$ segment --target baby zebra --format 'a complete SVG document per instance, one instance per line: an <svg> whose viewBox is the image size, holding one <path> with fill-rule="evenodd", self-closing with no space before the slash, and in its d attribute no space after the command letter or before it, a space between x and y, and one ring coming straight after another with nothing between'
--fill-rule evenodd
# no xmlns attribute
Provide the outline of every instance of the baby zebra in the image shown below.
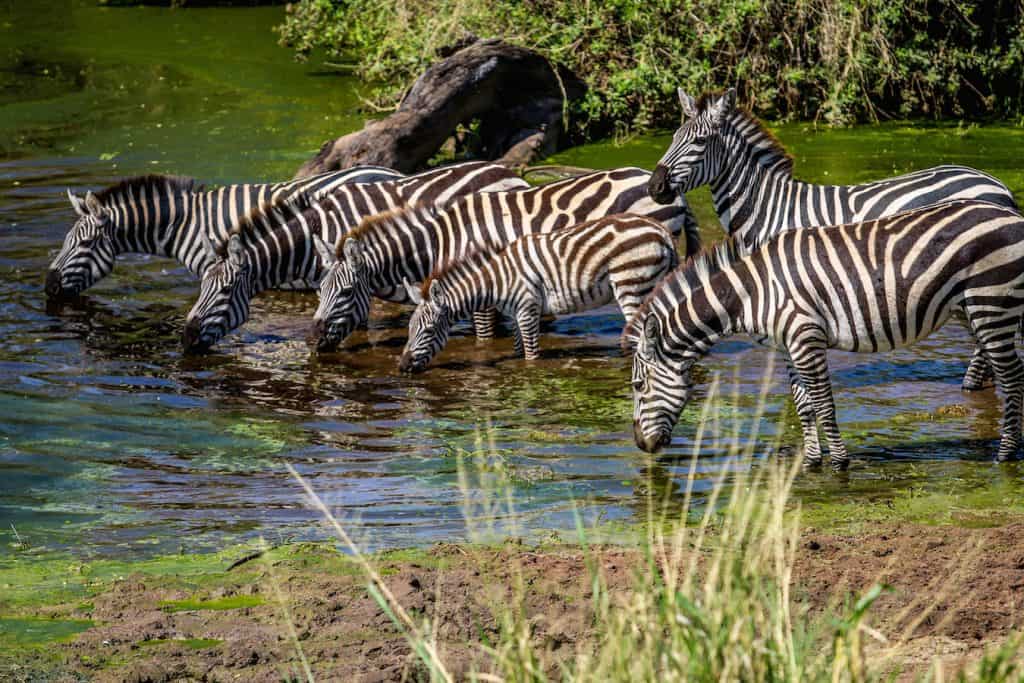
<svg viewBox="0 0 1024 683"><path fill-rule="evenodd" d="M452 324L474 312L495 309L516 321L516 350L530 360L538 358L539 321L542 315L575 313L601 306L615 298L628 322L643 300L663 276L678 264L673 235L660 223L650 218L628 214L617 214L548 233L523 236L497 252L477 251L434 272L419 289L406 281L410 298L418 305L409 322L409 337L399 366L403 372L420 372L446 344Z"/></svg>
<svg viewBox="0 0 1024 683"><path fill-rule="evenodd" d="M877 352L913 345L941 326L957 308L965 313L970 328L1004 395L1005 407L997 460L1014 459L1021 439L1021 410L1024 370L1014 344L1024 308L1024 218L1011 208L965 199L871 221L810 230L786 231L752 251L736 236L667 276L630 322L622 342L628 347L638 343L633 363L634 435L638 447L652 453L671 442L671 431L692 394L691 368L720 338L736 333L749 333L782 351L795 372L794 397L802 425L806 464L819 464L821 457L815 418L822 423L835 469L846 468L849 459L838 429L825 349Z"/></svg>

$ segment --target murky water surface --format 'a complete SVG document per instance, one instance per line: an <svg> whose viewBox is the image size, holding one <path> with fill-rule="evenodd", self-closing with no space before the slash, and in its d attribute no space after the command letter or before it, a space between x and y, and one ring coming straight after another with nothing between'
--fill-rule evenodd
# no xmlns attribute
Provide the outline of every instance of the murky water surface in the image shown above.
<svg viewBox="0 0 1024 683"><path fill-rule="evenodd" d="M201 549L260 533L273 540L322 534L284 465L301 471L368 546L383 547L465 537L463 501L485 502L484 488L497 483L511 490L516 512L501 519L505 531L572 530L577 509L588 523L643 521L651 494L679 500L697 423L696 408L685 415L670 451L655 459L632 445L627 361L618 354L619 314L612 308L548 323L542 342L543 360L529 365L514 358L508 337L480 345L462 330L430 372L411 379L396 373L408 311L377 305L369 331L357 333L340 353L315 359L301 341L316 297L291 293L260 296L250 322L207 358L182 358L177 337L197 285L181 266L167 260L130 257L80 303L47 313L42 292L43 271L72 219L64 191L101 187L123 176L149 172L185 173L211 183L287 178L321 141L361 125L357 82L292 62L268 29L282 17L282 9L107 9L80 2L47 2L48 13L12 0L0 4L0 538L0 555L17 546L11 526L33 547L95 555ZM952 324L915 349L875 357L832 354L841 424L857 459L848 478L817 474L802 477L797 490L804 500L858 500L891 496L906 490L999 490L1001 495L1020 495L1020 473L988 463L997 435L998 405L992 391L966 396L958 389L968 352L965 331ZM968 163L998 175L1020 194L1024 189L1024 130L1007 126L975 128L891 125L834 131L782 125L776 132L795 155L799 175L822 182L858 182L944 162ZM705 366L724 386L712 409L720 433L748 438L769 354L739 338L721 345ZM556 161L592 167L653 166L669 139L664 135L571 150ZM766 445L781 427L789 443L799 438L780 373L775 371L758 430ZM702 445L697 500L726 465L724 444ZM693 196L709 240L720 237L705 191ZM471 475L460 482L459 463L470 463Z"/></svg>

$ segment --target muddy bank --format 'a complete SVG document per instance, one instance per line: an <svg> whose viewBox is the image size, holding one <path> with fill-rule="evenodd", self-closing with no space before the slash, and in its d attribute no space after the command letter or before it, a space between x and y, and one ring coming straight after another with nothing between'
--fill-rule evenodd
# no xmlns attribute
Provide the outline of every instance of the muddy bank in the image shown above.
<svg viewBox="0 0 1024 683"><path fill-rule="evenodd" d="M233 554L222 555L198 572L137 573L98 579L88 600L66 595L45 606L3 604L5 613L84 624L80 634L4 650L0 679L9 680L161 681L182 679L271 681L290 676L304 678L300 649L317 680L400 681L423 673L404 638L367 590L367 579L352 560L323 545L300 544L277 548L228 570ZM886 671L921 674L940 656L948 673L965 666L1024 626L1024 521L993 528L973 529L906 524L878 527L869 536L804 531L794 574L795 613L804 625L828 619L876 581L891 586L872 607L869 623L888 643L875 645ZM498 641L501 614L520 602L536 639L554 664L592 646L591 577L585 552L573 545L532 548L508 542L494 547L441 544L422 551L398 551L377 556L374 563L401 604L417 619L430 618L445 662L460 677L489 668L483 644ZM589 549L614 599L628 600L644 559L634 548L606 547Z"/></svg>

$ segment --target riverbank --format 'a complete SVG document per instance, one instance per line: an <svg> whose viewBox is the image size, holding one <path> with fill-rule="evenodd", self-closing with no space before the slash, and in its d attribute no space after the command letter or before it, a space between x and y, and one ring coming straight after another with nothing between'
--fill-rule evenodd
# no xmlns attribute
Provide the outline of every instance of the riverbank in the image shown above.
<svg viewBox="0 0 1024 683"><path fill-rule="evenodd" d="M306 665L317 680L395 681L421 678L428 673L373 588L359 562L327 544L299 543L259 551L248 545L209 555L172 556L139 562L21 561L0 569L0 679L17 680L159 681L164 680L303 680ZM869 672L913 681L928 673L968 671L973 681L979 659L1003 646L1021 626L1024 597L1024 515L1015 515L992 527L976 528L891 521L849 533L808 528L800 533L791 569L790 608L802 645L829 654L838 629L855 614L857 600L878 585L885 586L860 625ZM441 661L459 680L473 671L491 671L515 621L528 624L528 647L544 675L558 679L561 667L590 654L603 635L597 612L627 610L650 590L652 557L641 544L589 546L558 542L529 547L513 540L497 545L441 543L425 549L391 551L368 558L397 603L417 622L428 621ZM705 576L728 541L714 523L707 538L682 550L681 565L694 561L698 573ZM654 554L655 576L664 576L665 559Z"/></svg>

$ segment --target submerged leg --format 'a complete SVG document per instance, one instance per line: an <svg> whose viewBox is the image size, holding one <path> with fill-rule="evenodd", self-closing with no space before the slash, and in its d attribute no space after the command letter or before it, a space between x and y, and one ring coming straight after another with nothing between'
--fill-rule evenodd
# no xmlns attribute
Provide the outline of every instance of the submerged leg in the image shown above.
<svg viewBox="0 0 1024 683"><path fill-rule="evenodd" d="M1002 391L1004 399L1004 411L1000 442L996 457L997 461L1016 460L1021 443L1022 403L1024 399L1024 367L1018 355L1015 343L1019 319L1001 317L989 307L978 306L974 311L969 303L966 308L972 329L986 360L993 370L997 386Z"/></svg>
<svg viewBox="0 0 1024 683"><path fill-rule="evenodd" d="M784 355L789 378L791 392L801 425L804 448L804 465L809 467L821 465L822 459L815 408L810 396L802 382L788 355Z"/></svg>
<svg viewBox="0 0 1024 683"><path fill-rule="evenodd" d="M493 308L488 310L475 312L472 314L474 331L478 340L487 340L494 338L494 329L496 322L496 312Z"/></svg>
<svg viewBox="0 0 1024 683"><path fill-rule="evenodd" d="M517 351L521 351L526 360L536 360L539 356L539 341L540 311L536 306L527 305L516 311L516 322L518 331L517 340Z"/></svg>
<svg viewBox="0 0 1024 683"><path fill-rule="evenodd" d="M963 391L974 391L981 390L994 381L995 376L991 366L985 358L980 348L976 347L973 353L971 360L963 378L962 387Z"/></svg>
<svg viewBox="0 0 1024 683"><path fill-rule="evenodd" d="M836 470L843 470L848 467L849 457L839 431L836 419L834 400L829 373L824 334L809 335L805 333L795 344L790 345L789 352L793 367L814 408L815 413L828 442L832 467Z"/></svg>

